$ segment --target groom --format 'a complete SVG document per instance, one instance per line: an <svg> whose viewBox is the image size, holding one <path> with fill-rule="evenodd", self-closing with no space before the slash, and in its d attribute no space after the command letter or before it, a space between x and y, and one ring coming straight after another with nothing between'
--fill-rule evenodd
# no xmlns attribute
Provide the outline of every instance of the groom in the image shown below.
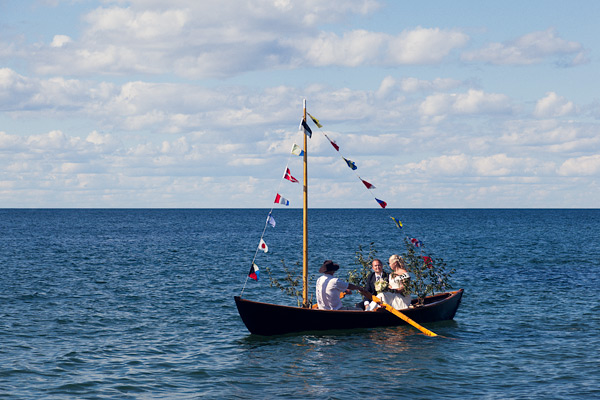
<svg viewBox="0 0 600 400"><path fill-rule="evenodd" d="M367 277L365 285L365 290L373 295L377 294L375 287L375 282L381 279L388 280L388 275L383 269L383 265L380 259L374 259L371 266L372 270ZM357 303L356 306L364 309L364 302L370 302L370 300L363 296L363 303Z"/></svg>

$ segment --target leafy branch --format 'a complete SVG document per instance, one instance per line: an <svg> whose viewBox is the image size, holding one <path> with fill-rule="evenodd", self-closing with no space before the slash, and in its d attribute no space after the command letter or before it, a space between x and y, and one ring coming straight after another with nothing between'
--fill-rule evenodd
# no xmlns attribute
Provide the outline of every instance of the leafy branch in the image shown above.
<svg viewBox="0 0 600 400"><path fill-rule="evenodd" d="M416 247L406 238L404 238L405 252L401 255L412 278L405 283L405 294L412 294L416 296L418 305L423 305L425 297L452 288L450 281L450 277L456 271L453 269L448 269L446 264L442 258L437 258L425 253L422 249L418 253ZM356 263L358 267L348 272L348 281L356 285L365 286L367 277L371 270L371 264L377 253L373 241L369 245L368 253L365 255L365 249L360 245L355 257Z"/></svg>
<svg viewBox="0 0 600 400"><path fill-rule="evenodd" d="M367 281L367 277L371 271L371 267L372 261L376 258L377 252L374 246L374 242L370 242L368 252L366 256L364 254L364 250L362 245L359 245L359 250L355 252L355 265L358 265L358 267L352 270L348 271L348 282L349 282L358 286L364 287Z"/></svg>
<svg viewBox="0 0 600 400"><path fill-rule="evenodd" d="M453 269L448 270L447 265L442 258L437 258L427 254L422 250L418 254L415 246L405 237L404 242L406 250L403 256L405 262L408 270L412 276L410 280L405 285L407 293L413 294L417 297L419 305L423 305L426 296L435 294L437 292L451 289L450 277L456 271Z"/></svg>
<svg viewBox="0 0 600 400"><path fill-rule="evenodd" d="M294 271L294 270L287 267L284 260L281 260L283 269L285 273L283 280L283 283L276 278L272 276L271 269L268 267L265 268L269 277L271 287L277 287L285 294L295 298L299 307L302 305L303 296L302 289L302 276L297 276ZM296 262L296 266L295 270L301 270L299 262ZM312 294L311 297L308 301L310 307L312 305Z"/></svg>

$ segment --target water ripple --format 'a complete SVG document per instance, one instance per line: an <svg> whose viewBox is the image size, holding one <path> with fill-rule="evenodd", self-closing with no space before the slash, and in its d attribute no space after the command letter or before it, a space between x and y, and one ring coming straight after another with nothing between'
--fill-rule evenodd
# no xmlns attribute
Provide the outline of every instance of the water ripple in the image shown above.
<svg viewBox="0 0 600 400"><path fill-rule="evenodd" d="M600 249L594 245L600 235L599 210L399 210L407 228L456 269L455 286L467 289L455 320L427 326L444 337L427 338L409 326L291 335L268 338L249 335L238 315L232 298L240 292L266 213L262 210L0 210L0 264L4 267L0 279L0 398L97 399L298 398L335 399L348 396L370 398L518 399L541 398L600 398L600 303L590 296L600 285ZM358 244L367 245L373 238L384 256L398 248L396 232L379 223L374 210L315 210L312 215L313 232L326 225L339 228L311 241L311 265L318 265L324 258L333 258L345 268L351 267ZM262 266L271 266L277 275L281 257L291 266L300 252L297 237L299 210L288 210L277 215L277 237L271 230L268 242L273 251L260 260ZM249 282L244 296L291 305L291 301L263 281Z"/></svg>

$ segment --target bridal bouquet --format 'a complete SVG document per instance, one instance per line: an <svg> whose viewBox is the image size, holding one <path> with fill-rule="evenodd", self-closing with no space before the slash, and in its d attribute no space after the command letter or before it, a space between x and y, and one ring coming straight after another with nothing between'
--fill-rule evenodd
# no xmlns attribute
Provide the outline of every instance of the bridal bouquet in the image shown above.
<svg viewBox="0 0 600 400"><path fill-rule="evenodd" d="M385 279L381 279L375 282L375 288L378 294L384 292L388 287L388 283Z"/></svg>

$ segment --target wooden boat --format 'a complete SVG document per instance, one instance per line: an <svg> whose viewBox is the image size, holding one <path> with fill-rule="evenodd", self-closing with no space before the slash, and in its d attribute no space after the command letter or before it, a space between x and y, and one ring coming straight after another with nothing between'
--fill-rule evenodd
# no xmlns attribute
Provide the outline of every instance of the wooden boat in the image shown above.
<svg viewBox="0 0 600 400"><path fill-rule="evenodd" d="M377 311L325 310L277 305L273 304L251 301L235 296L235 301L240 315L248 330L253 334L268 336L307 331L315 331L395 326L407 324L403 320L382 309ZM419 323L428 323L453 319L461 301L463 289L427 297L423 306L401 310L404 315Z"/></svg>
<svg viewBox="0 0 600 400"><path fill-rule="evenodd" d="M437 294L424 298L424 305L416 306L417 299L413 300L412 306L399 312L387 304L383 304L384 308L375 311L349 310L320 310L312 307L308 299L308 226L307 219L308 197L307 158L307 134L303 139L304 144L303 203L303 302L301 307L295 307L259 302L244 299L239 296L234 297L239 314L247 328L252 334L269 336L297 332L381 327L402 325L408 323L416 327L429 336L437 335L418 324L427 323L453 319L461 302L463 289L455 291ZM304 101L304 108L303 125L306 126L306 101Z"/></svg>

